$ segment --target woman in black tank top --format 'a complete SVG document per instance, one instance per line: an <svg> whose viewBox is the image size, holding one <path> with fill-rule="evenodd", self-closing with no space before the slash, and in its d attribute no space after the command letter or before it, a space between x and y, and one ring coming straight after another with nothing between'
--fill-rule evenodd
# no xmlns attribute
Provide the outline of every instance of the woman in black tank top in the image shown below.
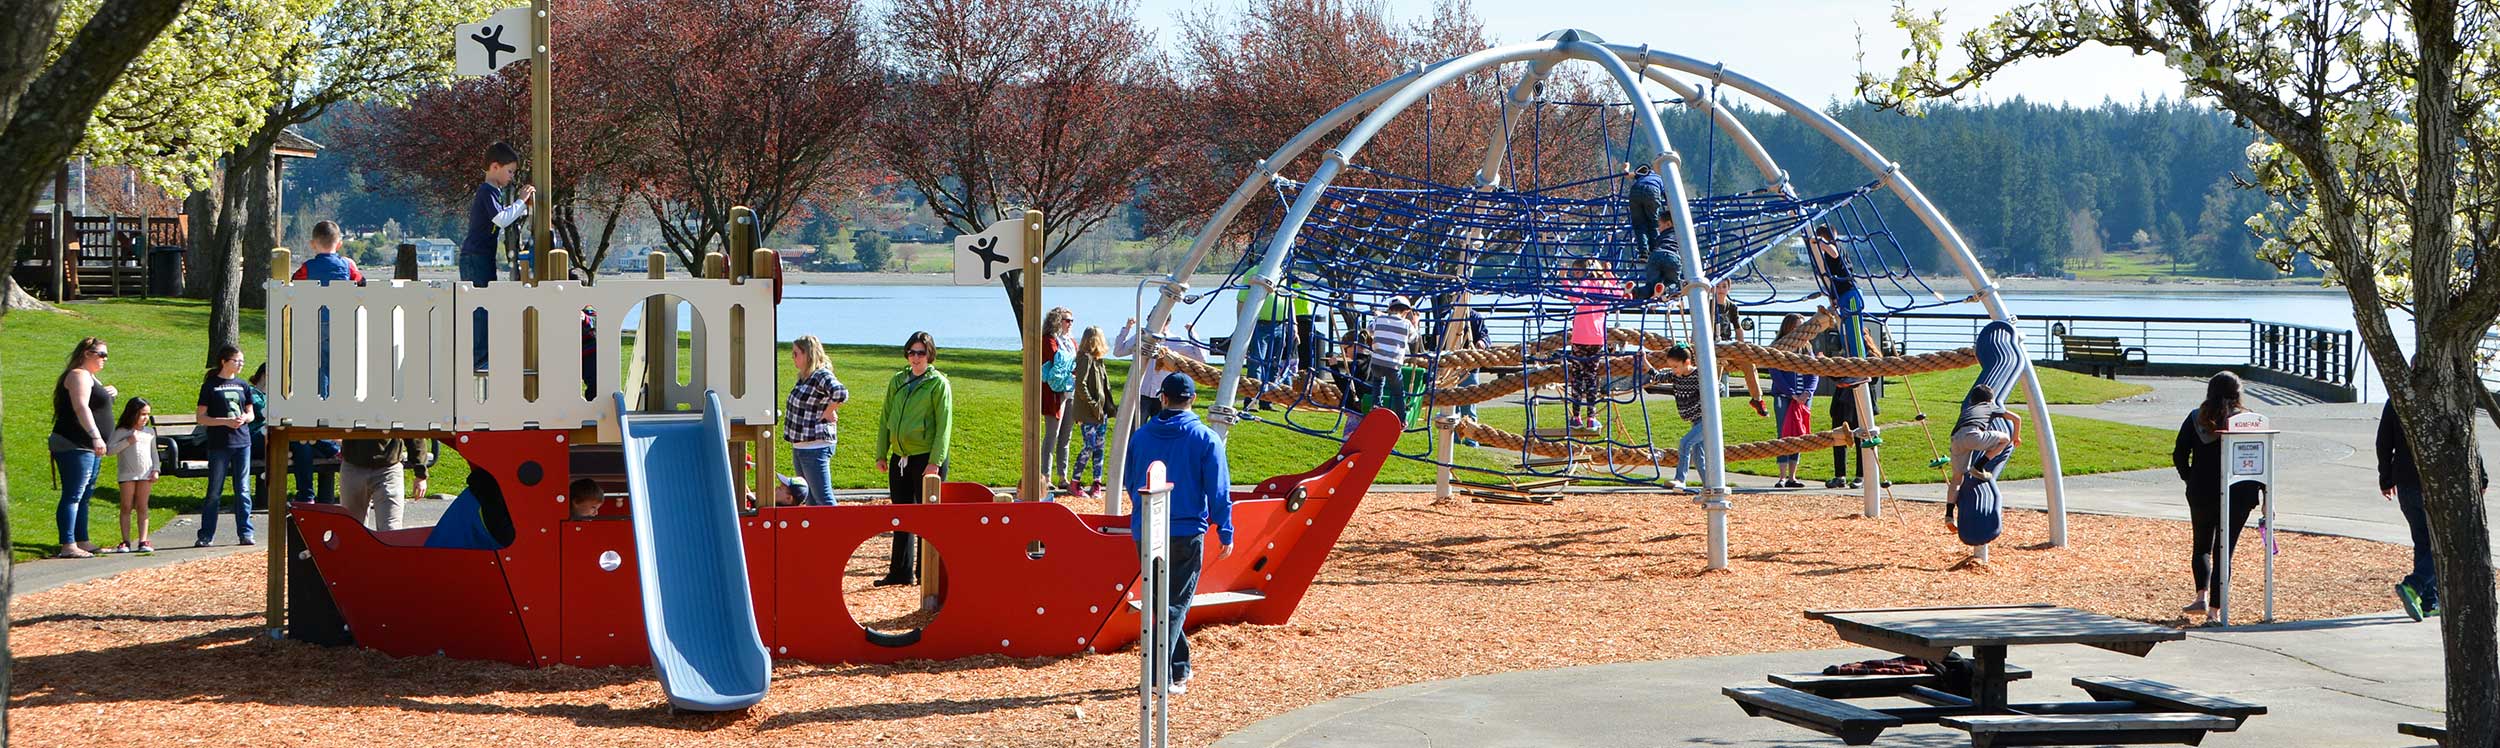
<svg viewBox="0 0 2500 748"><path fill-rule="evenodd" d="M63 491L56 512L56 527L61 545L60 558L83 558L92 556L97 549L88 541L88 505L101 464L116 390L96 379L109 355L105 342L89 336L75 346L53 392L54 422L49 444Z"/></svg>

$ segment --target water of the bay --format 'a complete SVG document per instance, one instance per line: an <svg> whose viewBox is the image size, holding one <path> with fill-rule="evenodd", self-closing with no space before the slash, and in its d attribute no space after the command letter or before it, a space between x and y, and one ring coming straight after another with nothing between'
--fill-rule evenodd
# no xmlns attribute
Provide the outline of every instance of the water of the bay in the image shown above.
<svg viewBox="0 0 2500 748"><path fill-rule="evenodd" d="M809 333L836 344L899 344L913 331L928 331L944 346L983 349L1013 349L1019 339L1003 291L995 286L831 284L790 286L778 314L782 340ZM2008 310L2023 318L2081 316L2249 319L2350 331L2354 318L2349 302L2341 291L2265 286L2183 289L2112 290L2105 286L2066 290L2024 290L2005 293ZM1070 285L1046 288L1045 305L1069 307L1079 329L1100 324L1109 335L1156 300L1151 290L1142 296L1135 286ZM1199 340L1231 334L1233 292L1225 291L1175 310L1172 332L1180 333L1186 324ZM1935 296L1878 296L1870 308L1936 302ZM1925 308L1922 312L1977 315L1986 313L1976 302ZM1813 304L1793 302L1748 308L1755 311L1800 311ZM2410 343L2410 318L2399 313L2394 321L2400 338ZM2366 389L2376 393L2376 374L2366 373ZM1495 330L1497 341L1518 334L1513 330Z"/></svg>

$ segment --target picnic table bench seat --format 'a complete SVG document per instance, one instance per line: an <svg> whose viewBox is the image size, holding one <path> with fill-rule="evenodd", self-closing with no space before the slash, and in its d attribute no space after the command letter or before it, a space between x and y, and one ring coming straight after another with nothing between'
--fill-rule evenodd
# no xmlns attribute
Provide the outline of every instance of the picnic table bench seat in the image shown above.
<svg viewBox="0 0 2500 748"><path fill-rule="evenodd" d="M1798 690L1775 686L1730 686L1722 689L1723 694L1736 702L1751 717L1765 717L1837 737L1849 745L1868 745L1884 730L1903 725L1902 718Z"/></svg>
<svg viewBox="0 0 2500 748"><path fill-rule="evenodd" d="M2072 678L2072 683L2097 699L2136 701L2152 707L2183 712L2194 712L2243 720L2247 717L2267 713L2265 706L2229 697L2201 693L2162 682L2138 678L2113 676L2088 676Z"/></svg>
<svg viewBox="0 0 2500 748"><path fill-rule="evenodd" d="M2439 725L2424 723L2407 722L2398 724L2398 732L2403 735L2425 739L2436 745L2447 746L2447 731L2443 724Z"/></svg>
<svg viewBox="0 0 2500 748"><path fill-rule="evenodd" d="M1940 724L1970 732L1974 748L2012 746L2138 744L2174 744L2197 745L2210 732L2236 730L2241 720L2207 714L2183 712L2161 713L1954 716L1941 718Z"/></svg>
<svg viewBox="0 0 2500 748"><path fill-rule="evenodd" d="M1943 678L1937 674L1827 675L1817 672L1768 675L1766 679L1775 684L1825 697L1839 699L1895 695L1905 692L1916 686L1936 686ZM2027 679L2034 675L2027 669L2008 664L2006 671L2008 681Z"/></svg>

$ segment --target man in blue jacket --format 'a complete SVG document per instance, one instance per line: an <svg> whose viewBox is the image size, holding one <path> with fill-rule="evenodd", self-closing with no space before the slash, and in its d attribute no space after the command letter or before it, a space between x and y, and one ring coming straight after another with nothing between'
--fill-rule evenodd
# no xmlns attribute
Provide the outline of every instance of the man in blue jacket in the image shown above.
<svg viewBox="0 0 2500 748"><path fill-rule="evenodd" d="M1218 558L1229 558L1234 547L1229 474L1222 440L1192 412L1196 384L1186 374L1172 373L1162 380L1159 392L1162 410L1138 430L1131 443L1125 478L1136 506L1142 507L1149 464L1160 462L1171 485L1169 582L1171 634L1171 693L1182 694L1191 675L1189 648L1181 628L1195 591L1203 559L1205 537L1211 527L1217 533L1221 549ZM1144 515L1142 510L1131 515L1132 538L1143 534Z"/></svg>

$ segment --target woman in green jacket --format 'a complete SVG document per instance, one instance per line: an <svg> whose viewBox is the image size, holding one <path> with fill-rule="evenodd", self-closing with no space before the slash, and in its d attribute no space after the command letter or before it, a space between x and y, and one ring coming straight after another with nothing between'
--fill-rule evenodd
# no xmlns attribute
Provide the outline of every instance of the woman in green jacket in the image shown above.
<svg viewBox="0 0 2500 748"><path fill-rule="evenodd" d="M887 383L873 451L878 456L876 468L887 474L890 494L895 504L920 504L924 499L921 492L923 476L942 476L948 461L953 404L950 385L945 375L934 367L935 343L929 332L913 332L904 347L908 368L893 375ZM916 581L916 545L910 533L896 532L889 575L875 582L876 586L910 585Z"/></svg>

